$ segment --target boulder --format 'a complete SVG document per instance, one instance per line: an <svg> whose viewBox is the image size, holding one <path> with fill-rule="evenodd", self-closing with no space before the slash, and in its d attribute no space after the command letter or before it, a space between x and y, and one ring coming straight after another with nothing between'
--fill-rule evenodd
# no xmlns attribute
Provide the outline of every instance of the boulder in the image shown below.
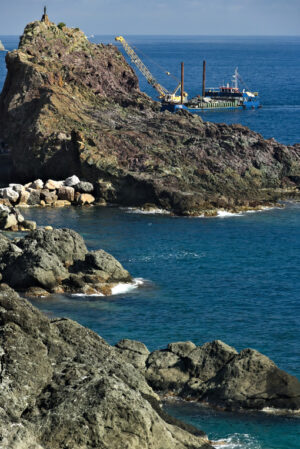
<svg viewBox="0 0 300 449"><path fill-rule="evenodd" d="M10 285L10 286L19 290L24 290L30 287L41 287L47 290L59 284L70 275L67 270L59 259L54 253L50 253L41 247L36 247L33 245L25 248L20 256L12 263L6 267L3 273L3 280Z"/></svg>
<svg viewBox="0 0 300 449"><path fill-rule="evenodd" d="M167 348L168 350L177 355L181 357L187 357L191 352L197 348L197 347L194 343L190 341L185 341L187 342L180 342L170 343Z"/></svg>
<svg viewBox="0 0 300 449"><path fill-rule="evenodd" d="M41 199L45 201L45 204L50 205L51 205L57 201L58 200L58 196L56 194L56 190L53 190L49 191L48 189L44 189L42 190L41 191Z"/></svg>
<svg viewBox="0 0 300 449"><path fill-rule="evenodd" d="M37 226L35 221L29 220L23 220L23 222L21 224L24 229L24 230L28 230L32 231L36 230Z"/></svg>
<svg viewBox="0 0 300 449"><path fill-rule="evenodd" d="M237 351L233 348L224 343L219 340L215 340L215 341L203 344L203 346L197 347L187 356L187 364L190 374L194 377L200 378L203 382L215 376L218 371L230 360L236 355L237 355Z"/></svg>
<svg viewBox="0 0 300 449"><path fill-rule="evenodd" d="M167 350L159 350L152 352L146 361L146 370L145 375L147 380L154 390L169 394L170 392L179 394L189 379L189 374L185 367L184 361L178 356Z"/></svg>
<svg viewBox="0 0 300 449"><path fill-rule="evenodd" d="M21 184L9 184L9 187L13 189L15 191L20 194L25 190L25 187Z"/></svg>
<svg viewBox="0 0 300 449"><path fill-rule="evenodd" d="M292 376L278 368L273 361L259 352L252 349L244 349L229 362L225 364L215 377L212 377L202 388L202 400L207 401L213 404L224 405L229 409L236 409L240 408L249 409L262 409L265 407L272 407L277 409L296 410L300 410L300 383L296 377Z"/></svg>
<svg viewBox="0 0 300 449"><path fill-rule="evenodd" d="M60 208L67 206L70 206L71 204L71 202L66 200L58 200L53 203L54 208L55 207Z"/></svg>
<svg viewBox="0 0 300 449"><path fill-rule="evenodd" d="M87 204L91 204L95 201L95 197L92 195L87 193L83 193L79 195L77 199L78 204L82 205Z"/></svg>
<svg viewBox="0 0 300 449"><path fill-rule="evenodd" d="M2 194L3 198L7 198L10 202L15 203L18 201L19 197L19 193L14 190L13 188L9 187L2 189Z"/></svg>
<svg viewBox="0 0 300 449"><path fill-rule="evenodd" d="M137 341L126 339L122 339L115 345L118 351L124 356L126 360L130 361L137 369L144 370L145 368L145 363L150 353L146 346L142 343Z"/></svg>
<svg viewBox="0 0 300 449"><path fill-rule="evenodd" d="M58 198L60 200L65 200L73 203L75 195L75 191L73 187L63 186L64 187L60 187L57 192Z"/></svg>
<svg viewBox="0 0 300 449"><path fill-rule="evenodd" d="M85 273L90 273L99 275L105 282L130 282L132 279L128 271L124 269L120 262L115 259L111 254L109 254L103 250L99 250L95 251L92 251L87 254L84 261L77 269Z"/></svg>
<svg viewBox="0 0 300 449"><path fill-rule="evenodd" d="M30 194L31 193L25 190L23 190L20 194L19 201L19 205L27 205L28 199L29 201Z"/></svg>
<svg viewBox="0 0 300 449"><path fill-rule="evenodd" d="M76 175L72 175L74 176L68 177L66 180L65 178L64 185L70 187L76 186L79 182L80 184L80 180Z"/></svg>
<svg viewBox="0 0 300 449"><path fill-rule="evenodd" d="M207 438L201 431L172 418L162 411L156 395L146 382L144 377L132 364L125 361L123 356L95 333L68 319L57 319L51 320L2 283L0 287L0 327L1 368L1 384L0 395L1 411L0 430L3 447L15 449L67 448L86 449L96 448L107 449L212 449Z"/></svg>
<svg viewBox="0 0 300 449"><path fill-rule="evenodd" d="M32 189L33 188L28 188L29 196L26 203L27 204L30 206L38 206L40 203L41 198L40 197L40 190Z"/></svg>
<svg viewBox="0 0 300 449"><path fill-rule="evenodd" d="M34 181L30 184L30 187L33 189L39 190L42 190L44 186L44 182L40 179L38 179Z"/></svg>
<svg viewBox="0 0 300 449"><path fill-rule="evenodd" d="M87 253L87 249L83 239L79 234L72 230L68 229L55 229L51 230L39 229L24 237L18 244L23 250L40 248L44 249L47 253L56 255L62 264L69 266L73 264L76 261L84 260Z"/></svg>
<svg viewBox="0 0 300 449"><path fill-rule="evenodd" d="M76 192L85 193L91 193L94 189L94 187L92 183L84 181L80 181L79 183L74 186Z"/></svg>
<svg viewBox="0 0 300 449"><path fill-rule="evenodd" d="M64 186L64 181L57 181L50 179L45 183L44 188L50 190L55 190L59 188Z"/></svg>

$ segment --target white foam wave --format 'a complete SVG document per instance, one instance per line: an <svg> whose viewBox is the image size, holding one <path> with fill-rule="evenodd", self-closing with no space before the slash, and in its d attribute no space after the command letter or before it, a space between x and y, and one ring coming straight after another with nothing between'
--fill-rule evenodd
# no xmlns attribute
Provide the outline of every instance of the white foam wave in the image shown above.
<svg viewBox="0 0 300 449"><path fill-rule="evenodd" d="M105 295L99 292L94 294L78 293L74 293L70 296L75 297L87 297L85 296L92 297L101 297L105 296Z"/></svg>
<svg viewBox="0 0 300 449"><path fill-rule="evenodd" d="M223 218L235 216L241 216L244 214L241 212L235 213L223 210L218 210L217 215L217 217Z"/></svg>
<svg viewBox="0 0 300 449"><path fill-rule="evenodd" d="M162 215L169 215L170 213L170 211L158 208L151 208L148 210L132 207L127 207L129 208L123 208L125 209L127 213L132 213L149 215L153 215L157 214Z"/></svg>
<svg viewBox="0 0 300 449"><path fill-rule="evenodd" d="M215 441L214 440L212 444L214 448L219 449L262 449L262 447L258 441L252 436L248 434L238 434L236 433L226 438Z"/></svg>
<svg viewBox="0 0 300 449"><path fill-rule="evenodd" d="M112 295L117 295L127 293L137 288L143 284L144 284L144 280L141 278L134 278L132 283L120 283L115 286L111 289Z"/></svg>
<svg viewBox="0 0 300 449"><path fill-rule="evenodd" d="M292 415L300 418L300 409L295 410L289 409L279 409L272 407L264 407L262 410L262 412L275 415Z"/></svg>

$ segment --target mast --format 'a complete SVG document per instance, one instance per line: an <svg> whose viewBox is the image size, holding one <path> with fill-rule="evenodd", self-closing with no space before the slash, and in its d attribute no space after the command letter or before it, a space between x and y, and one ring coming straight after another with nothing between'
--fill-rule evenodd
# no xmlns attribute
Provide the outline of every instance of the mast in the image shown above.
<svg viewBox="0 0 300 449"><path fill-rule="evenodd" d="M238 89L238 67L236 67L235 70L234 74L232 80L233 78L233 87L236 89Z"/></svg>

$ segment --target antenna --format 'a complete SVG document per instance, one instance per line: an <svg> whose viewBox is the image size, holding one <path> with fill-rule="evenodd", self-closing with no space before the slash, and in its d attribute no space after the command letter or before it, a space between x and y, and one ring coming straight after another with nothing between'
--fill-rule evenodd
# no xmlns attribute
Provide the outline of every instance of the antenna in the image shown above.
<svg viewBox="0 0 300 449"><path fill-rule="evenodd" d="M236 67L233 77L233 87L236 89L238 89L238 78L239 76L238 71L238 67Z"/></svg>

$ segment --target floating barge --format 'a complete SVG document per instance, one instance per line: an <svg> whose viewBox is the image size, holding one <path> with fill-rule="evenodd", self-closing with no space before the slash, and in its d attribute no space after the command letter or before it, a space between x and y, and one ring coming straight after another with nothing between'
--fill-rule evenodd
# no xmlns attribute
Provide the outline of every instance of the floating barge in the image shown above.
<svg viewBox="0 0 300 449"><path fill-rule="evenodd" d="M237 109L256 109L261 107L258 92L251 92L248 88L241 91L238 86L238 81L242 80L236 67L232 80L232 86L229 85L206 89L205 87L206 73L206 62L203 60L203 74L202 95L198 95L188 101L188 94L184 90L184 62L181 63L181 80L176 87L174 91L170 92L158 82L133 49L124 38L123 36L118 36L114 39L121 43L125 51L130 58L131 62L139 69L149 83L158 93L162 105L161 110L167 110L171 112L175 112L181 109L187 110L193 113L201 111L212 110ZM168 75L171 75L170 72L164 72ZM180 95L177 93L180 89Z"/></svg>
<svg viewBox="0 0 300 449"><path fill-rule="evenodd" d="M169 110L171 113L181 109L187 110L193 113L201 111L232 109L256 109L261 107L260 100L257 92L252 92L249 90L243 89L241 92L238 86L238 81L240 77L238 73L237 67L232 78L233 82L231 87L229 83L218 88L205 88L205 60L203 66L203 88L202 95L199 95L189 100L183 96L181 103L162 102L162 110ZM182 78L181 85L183 85L184 81L182 72Z"/></svg>

